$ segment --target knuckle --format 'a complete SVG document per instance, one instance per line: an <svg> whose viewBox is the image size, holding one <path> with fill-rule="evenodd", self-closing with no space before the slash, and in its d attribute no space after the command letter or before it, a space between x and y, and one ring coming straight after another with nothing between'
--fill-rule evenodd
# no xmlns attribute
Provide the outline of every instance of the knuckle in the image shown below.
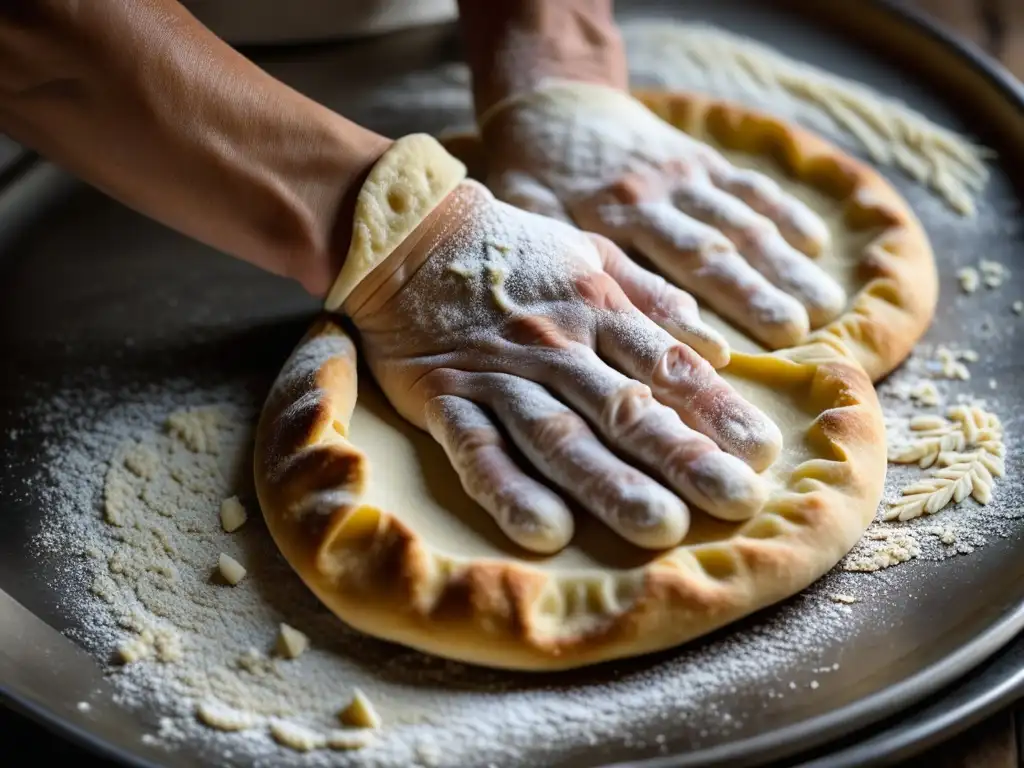
<svg viewBox="0 0 1024 768"><path fill-rule="evenodd" d="M618 179L606 187L604 191L604 196L624 205L636 205L645 200L656 195L657 191L653 177L637 173L630 173Z"/></svg>
<svg viewBox="0 0 1024 768"><path fill-rule="evenodd" d="M458 390L463 377L461 372L446 368L435 368L419 378L412 390L425 401L433 402L436 409L448 406L448 400L445 396Z"/></svg>
<svg viewBox="0 0 1024 768"><path fill-rule="evenodd" d="M510 320L505 324L505 337L514 343L526 346L536 346L557 349L564 349L570 346L572 342L558 322L550 316L540 315L524 315Z"/></svg>
<svg viewBox="0 0 1024 768"><path fill-rule="evenodd" d="M685 345L675 344L662 355L653 373L652 380L657 390L677 390L682 387L694 392L700 391L713 392L725 385L707 360Z"/></svg>
<svg viewBox="0 0 1024 768"><path fill-rule="evenodd" d="M624 311L632 306L620 285L608 273L595 271L577 276L574 281L576 289L580 297L586 304L595 309L601 310Z"/></svg>
<svg viewBox="0 0 1024 768"><path fill-rule="evenodd" d="M593 434L580 417L570 411L566 410L554 413L538 414L527 418L527 430L529 439L551 455L572 453L581 441L591 439Z"/></svg>
<svg viewBox="0 0 1024 768"><path fill-rule="evenodd" d="M638 432L650 432L653 425L652 418L659 419L668 417L672 412L657 403L649 387L639 382L631 382L622 386L609 397L602 412L602 420L605 431L625 441L635 437Z"/></svg>

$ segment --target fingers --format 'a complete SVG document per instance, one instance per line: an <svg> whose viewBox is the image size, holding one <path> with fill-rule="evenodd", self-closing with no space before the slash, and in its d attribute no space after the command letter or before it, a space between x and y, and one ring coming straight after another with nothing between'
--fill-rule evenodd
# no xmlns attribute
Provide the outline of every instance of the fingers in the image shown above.
<svg viewBox="0 0 1024 768"><path fill-rule="evenodd" d="M561 202L554 192L529 175L518 171L502 171L492 174L488 179L488 186L497 198L511 205L530 212L556 219L568 224L573 224Z"/></svg>
<svg viewBox="0 0 1024 768"><path fill-rule="evenodd" d="M466 379L467 392L488 405L527 459L548 479L571 495L588 510L624 538L640 547L658 549L674 546L682 540L689 528L689 512L684 502L654 480L617 457L600 441L582 418L552 396L541 385L507 374L475 374Z"/></svg>
<svg viewBox="0 0 1024 768"><path fill-rule="evenodd" d="M747 519L761 509L766 497L766 488L754 470L741 459L722 451L711 438L685 425L677 412L656 400L648 387L619 373L601 361L591 349L578 344L571 355L563 355L553 365L546 383L598 428L609 443L625 454L660 473L687 501L697 504L708 513L727 520ZM622 348L630 343L622 333L605 330L606 334L617 339ZM694 359L699 361L705 370L715 375L708 364L691 351ZM666 334L650 322L648 326L666 338ZM740 401L743 410L750 411L752 407ZM733 403L721 403L727 408Z"/></svg>
<svg viewBox="0 0 1024 768"><path fill-rule="evenodd" d="M685 214L721 232L731 241L746 260L773 284L798 300L805 308L812 328L820 326L832 320L842 312L846 304L846 295L841 286L819 266L788 243L769 219L754 211L739 199L700 180L683 181L673 192L672 201Z"/></svg>
<svg viewBox="0 0 1024 768"><path fill-rule="evenodd" d="M735 167L723 158L719 157L707 164L711 180L720 189L738 198L754 211L766 217L774 223L785 240L796 249L813 257L820 255L829 245L830 235L827 225L813 210L800 200L784 191L773 179L754 171Z"/></svg>
<svg viewBox="0 0 1024 768"><path fill-rule="evenodd" d="M741 459L757 471L763 471L777 459L782 447L782 434L773 420L744 398L701 357L688 347L677 342L639 313L609 313L601 319L597 335L598 353L625 374L649 386L657 400L673 409L687 426L709 437L723 450Z"/></svg>
<svg viewBox="0 0 1024 768"><path fill-rule="evenodd" d="M633 209L627 237L638 250L653 261L670 279L701 298L715 311L770 348L781 348L801 343L809 329L808 315L800 302L773 285L738 254L734 246L721 233L683 214L667 201L643 204Z"/></svg>
<svg viewBox="0 0 1024 768"><path fill-rule="evenodd" d="M669 283L660 276L639 266L608 239L598 235L590 235L601 256L605 271L617 282L632 304L641 312L670 334L674 338L690 347L716 368L723 367L729 363L730 353L728 342L720 333L702 320L695 300L688 294Z"/></svg>
<svg viewBox="0 0 1024 768"><path fill-rule="evenodd" d="M569 543L574 531L573 518L565 503L552 491L523 472L508 453L504 440L498 430L479 407L470 401L451 396L438 396L426 404L425 415L427 428L445 451L467 494L490 514L501 529L512 541L533 552L548 554L556 552Z"/></svg>

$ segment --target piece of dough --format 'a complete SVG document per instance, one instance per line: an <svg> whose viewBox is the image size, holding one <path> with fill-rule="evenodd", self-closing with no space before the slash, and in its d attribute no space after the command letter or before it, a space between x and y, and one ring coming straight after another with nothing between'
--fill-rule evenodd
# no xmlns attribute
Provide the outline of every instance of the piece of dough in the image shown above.
<svg viewBox="0 0 1024 768"><path fill-rule="evenodd" d="M665 121L720 150L734 165L753 169L768 175L824 218L832 234L832 249L818 258L818 263L842 285L850 299L845 314L810 334L809 342L827 335L841 339L875 382L881 379L904 360L931 323L938 297L938 280L932 251L924 229L902 197L878 172L807 130L779 118L734 103L697 94L641 91L632 94ZM486 162L476 136L463 134L445 137L443 144L464 162L473 178L486 179ZM702 314L740 351L763 352L763 347L702 307Z"/></svg>
<svg viewBox="0 0 1024 768"><path fill-rule="evenodd" d="M885 470L884 426L876 395L869 379L834 337L774 354L736 354L723 375L781 425L786 445L780 458L765 474L772 490L762 513L742 524L723 523L695 509L691 529L681 546L661 553L634 548L589 515L579 514L574 542L553 557L537 557L517 548L465 494L442 449L427 435L402 420L367 377L358 378L355 344L333 320L319 319L289 359L267 398L258 429L255 454L255 483L268 526L282 553L308 586L343 621L367 633L448 658L497 667L537 670L565 669L670 647L704 634L802 590L838 562L857 541L873 517L881 495Z"/></svg>
<svg viewBox="0 0 1024 768"><path fill-rule="evenodd" d="M465 166L443 149L436 139L425 134L410 134L395 141L374 165L360 189L356 202L350 246L343 266L325 300L325 310L338 311L353 289L397 248L465 177Z"/></svg>

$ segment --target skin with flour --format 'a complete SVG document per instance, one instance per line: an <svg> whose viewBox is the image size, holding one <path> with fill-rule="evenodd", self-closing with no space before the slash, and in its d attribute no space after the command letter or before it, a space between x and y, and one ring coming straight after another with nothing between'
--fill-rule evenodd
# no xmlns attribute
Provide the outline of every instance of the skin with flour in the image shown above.
<svg viewBox="0 0 1024 768"><path fill-rule="evenodd" d="M218 249L298 281L317 297L325 295L342 267L351 237L355 200L368 172L392 144L282 85L219 40L172 0L144 0L128 4L17 1L0 8L0 128L124 203ZM567 261L556 302L566 316L592 318L568 327L547 304L524 306L509 280L510 303L534 323L558 325L580 349L590 349L591 362L575 371L589 400L568 398L562 431L536 433L526 452L542 475L554 476L541 454L577 435L579 423L619 409L621 392L631 388L647 399L650 390L681 416L664 449L688 457L697 443L715 471L685 458L686 471L667 481L685 497L735 517L756 503L757 485L742 462L759 469L779 448L765 417L732 392L696 353L721 366L729 350L696 316L691 297L632 264L607 241L582 240L565 231L548 231L537 218L522 218L526 244L553 237ZM477 107L481 112L554 76L583 83L625 85L625 66L609 3L590 0L556 4L506 0L481 13L481 3L461 3L460 10L476 78ZM381 383L396 407L448 445L472 443L480 433L461 405L413 415L387 379ZM685 532L679 502L665 503L665 489L631 499L632 518L664 533L658 544ZM539 386L562 348L543 343L544 335L517 343L517 382ZM453 232L473 231L493 239L496 202L463 205L453 198L443 210ZM464 314L464 296L422 286L425 276L394 292L396 296L423 295L438 317ZM368 356L380 372L396 353L373 330L375 317L358 318ZM402 348L402 359L423 360L462 341L459 337L417 333L420 349ZM443 392L481 405L499 398L498 379L477 377L472 390ZM532 246L519 249L519 274L545 273L542 255ZM627 455L631 437L597 419L602 439ZM550 415L538 398L525 398L521 417L537 422ZM596 481L604 463L577 466L575 480ZM603 264L600 291L589 293L588 265ZM523 485L511 464L493 474L505 485ZM481 502L498 520L510 514L498 501L481 496ZM536 492L534 504L558 510L562 500ZM593 503L583 505L605 520L618 514ZM643 477L636 486L653 488L659 481L632 468ZM727 483L719 477L727 464L736 468ZM381 305L387 322L398 303ZM484 354L478 367L496 373ZM715 413L699 404L716 400ZM415 316L401 319L414 328Z"/></svg>

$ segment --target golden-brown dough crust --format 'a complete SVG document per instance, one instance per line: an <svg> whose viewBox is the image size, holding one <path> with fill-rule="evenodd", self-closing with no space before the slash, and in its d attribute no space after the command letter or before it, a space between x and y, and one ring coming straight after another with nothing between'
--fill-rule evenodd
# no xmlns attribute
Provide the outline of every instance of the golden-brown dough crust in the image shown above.
<svg viewBox="0 0 1024 768"><path fill-rule="evenodd" d="M792 123L742 105L694 93L680 92L636 91L632 94L662 119L696 138L710 138L725 149L772 158L787 175L842 204L844 225L853 231L880 230L863 249L859 271L863 286L839 318L810 334L808 342L829 335L841 339L875 382L901 364L931 323L938 297L938 280L932 250L924 229L903 198L878 172L811 132ZM476 136L461 134L442 138L446 149L464 162L472 177L486 179L486 159Z"/></svg>
<svg viewBox="0 0 1024 768"><path fill-rule="evenodd" d="M259 423L255 455L256 488L270 531L286 559L323 603L347 623L367 633L444 657L491 666L531 670L566 669L670 647L707 633L802 590L832 567L855 544L873 517L880 498L885 471L884 427L877 398L869 379L834 338L772 354L735 354L725 374L777 387L792 387L815 414L804 440L813 458L796 465L775 489L761 513L720 540L681 546L663 553L649 553L637 568L544 570L535 558L458 557L436 550L403 519L403 509L379 509L360 502L373 469L359 448L360 434L348 434L358 389L355 346L341 328L326 319L318 321L293 353L269 395Z"/></svg>

